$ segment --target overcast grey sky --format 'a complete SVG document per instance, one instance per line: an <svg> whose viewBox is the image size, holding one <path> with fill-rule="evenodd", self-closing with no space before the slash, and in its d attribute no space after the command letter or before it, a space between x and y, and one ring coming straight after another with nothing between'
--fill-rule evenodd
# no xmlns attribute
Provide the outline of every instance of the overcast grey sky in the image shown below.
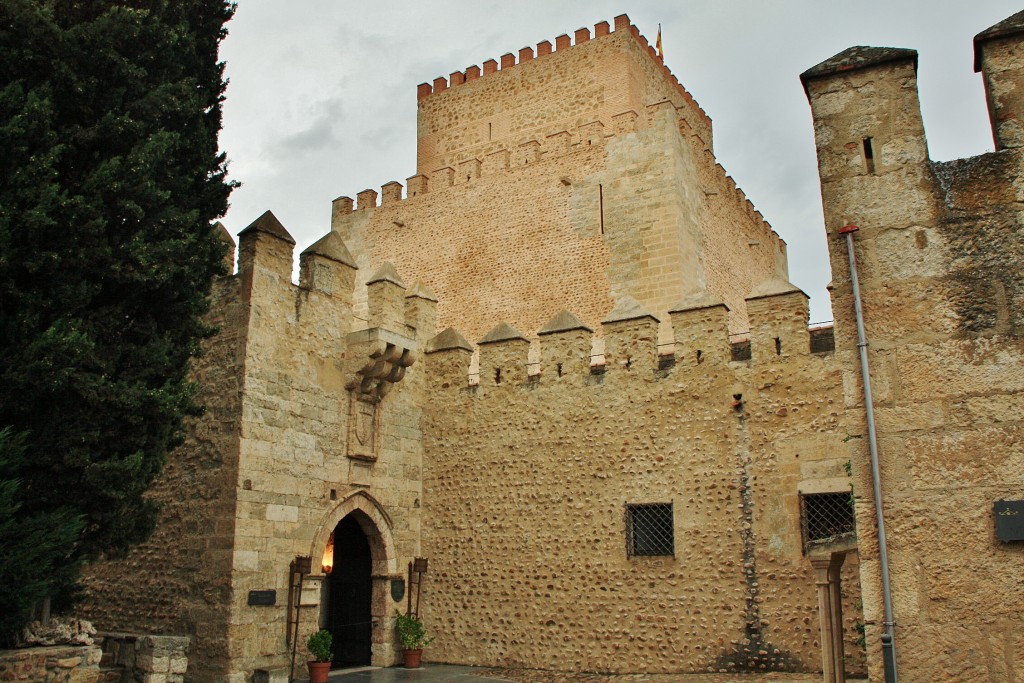
<svg viewBox="0 0 1024 683"><path fill-rule="evenodd" d="M395 180L402 182L415 173L416 85L558 35L625 13L652 42L661 23L666 63L713 120L716 157L788 244L791 280L811 296L811 321L832 319L825 285L830 281L810 114L798 74L851 45L908 47L920 51L919 83L931 157L940 161L993 150L980 76L973 72L972 37L1022 8L1009 0L859 0L850 3L827 0L626 0L479 2L448 0L353 2L346 0L241 0L222 50L229 79L221 144L230 159L230 175L244 184L232 194L231 209L223 221L233 235L270 208L303 248L330 230L330 200Z"/></svg>

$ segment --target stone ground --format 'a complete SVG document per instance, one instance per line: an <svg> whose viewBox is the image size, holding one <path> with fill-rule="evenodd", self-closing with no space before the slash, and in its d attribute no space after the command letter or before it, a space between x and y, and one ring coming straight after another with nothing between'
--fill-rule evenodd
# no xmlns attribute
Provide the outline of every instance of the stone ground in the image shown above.
<svg viewBox="0 0 1024 683"><path fill-rule="evenodd" d="M373 683L392 683L407 682L430 683L600 683L819 683L822 679L820 674L796 674L778 673L756 674L640 674L620 675L565 673L535 670L488 668L429 664L419 669L365 667L360 669L332 671L330 675L330 683L355 683L359 681ZM865 679L848 679L849 683L864 683Z"/></svg>

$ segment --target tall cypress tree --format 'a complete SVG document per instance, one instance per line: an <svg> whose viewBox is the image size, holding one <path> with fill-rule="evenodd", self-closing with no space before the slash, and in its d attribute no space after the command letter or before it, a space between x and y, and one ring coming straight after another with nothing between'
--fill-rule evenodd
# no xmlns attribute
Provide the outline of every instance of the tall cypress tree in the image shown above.
<svg viewBox="0 0 1024 683"><path fill-rule="evenodd" d="M120 553L152 532L157 510L143 495L181 435L183 417L197 410L186 374L201 339L212 332L202 324L212 277L223 269L224 248L211 223L225 212L231 187L217 142L225 81L217 50L235 6L224 0L3 0L0 4L0 429L9 428L20 448L0 449L0 523L25 520L25 533L35 533L29 521L50 514L68 529L81 530L71 549L53 553L49 564L33 568L54 578L51 593L67 592L78 575L59 570L83 559ZM0 566L0 591L18 591L17 575Z"/></svg>

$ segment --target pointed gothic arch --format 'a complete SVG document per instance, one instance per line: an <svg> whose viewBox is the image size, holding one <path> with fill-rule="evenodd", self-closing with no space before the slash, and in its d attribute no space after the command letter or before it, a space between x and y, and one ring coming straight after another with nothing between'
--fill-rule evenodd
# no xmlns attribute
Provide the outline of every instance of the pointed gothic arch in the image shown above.
<svg viewBox="0 0 1024 683"><path fill-rule="evenodd" d="M372 583L371 612L373 623L371 638L371 664L375 666L389 666L395 663L396 649L394 644L393 617L395 606L391 597L390 580L401 576L398 566L397 551L393 533L393 522L381 504L365 491L357 491L341 501L323 517L314 537L310 553L316 566L323 555L331 534L342 520L349 518L357 522L369 543L371 558L371 579Z"/></svg>

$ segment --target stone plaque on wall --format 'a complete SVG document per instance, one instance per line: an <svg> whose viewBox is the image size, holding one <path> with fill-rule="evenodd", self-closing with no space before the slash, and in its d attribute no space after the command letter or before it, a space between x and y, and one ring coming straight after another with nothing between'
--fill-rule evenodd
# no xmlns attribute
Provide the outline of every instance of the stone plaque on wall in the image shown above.
<svg viewBox="0 0 1024 683"><path fill-rule="evenodd" d="M993 508L996 534L997 539L1004 542L1017 541L1024 541L1024 500L1009 501L1005 500L995 501Z"/></svg>
<svg viewBox="0 0 1024 683"><path fill-rule="evenodd" d="M272 606L276 605L276 590L250 590L248 593L248 597L247 604L250 606Z"/></svg>

